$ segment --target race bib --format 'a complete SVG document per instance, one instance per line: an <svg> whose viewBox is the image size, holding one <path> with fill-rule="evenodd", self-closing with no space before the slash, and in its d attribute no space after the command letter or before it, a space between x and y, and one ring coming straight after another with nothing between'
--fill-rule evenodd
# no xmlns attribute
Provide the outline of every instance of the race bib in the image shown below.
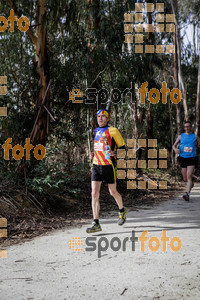
<svg viewBox="0 0 200 300"><path fill-rule="evenodd" d="M192 152L192 147L184 147L184 152Z"/></svg>
<svg viewBox="0 0 200 300"><path fill-rule="evenodd" d="M103 151L104 149L103 148L104 144L100 142L99 143L97 142L95 143L94 144L94 151Z"/></svg>

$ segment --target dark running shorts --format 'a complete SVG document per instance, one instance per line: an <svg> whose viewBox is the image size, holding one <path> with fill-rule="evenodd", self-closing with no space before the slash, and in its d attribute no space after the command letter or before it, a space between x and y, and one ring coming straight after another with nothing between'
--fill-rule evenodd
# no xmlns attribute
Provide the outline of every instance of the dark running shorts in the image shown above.
<svg viewBox="0 0 200 300"><path fill-rule="evenodd" d="M91 179L93 181L104 181L109 184L111 184L116 183L116 179L115 168L111 165L107 165L101 166L103 165L97 165L93 164L92 170L92 174Z"/></svg>
<svg viewBox="0 0 200 300"><path fill-rule="evenodd" d="M198 164L198 158L196 157L186 158L179 156L179 161L181 165L181 168L186 168L188 166L193 166L193 164L196 168Z"/></svg>

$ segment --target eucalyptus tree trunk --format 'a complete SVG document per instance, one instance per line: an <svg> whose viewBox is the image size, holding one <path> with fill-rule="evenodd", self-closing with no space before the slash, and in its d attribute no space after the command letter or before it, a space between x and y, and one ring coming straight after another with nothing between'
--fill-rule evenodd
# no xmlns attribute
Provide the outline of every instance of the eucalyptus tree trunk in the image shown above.
<svg viewBox="0 0 200 300"><path fill-rule="evenodd" d="M150 102L148 102L147 115L147 137L148 139L152 139L153 137L153 117L152 113L151 106ZM151 61L149 64L149 88L152 88L153 76L154 71L153 70L153 66ZM150 44L154 45L154 43L155 37L153 32L148 32L148 39L150 43ZM147 13L148 19L148 24L152 24L152 13L150 12ZM148 3L152 3L152 1L150 0L145 1Z"/></svg>
<svg viewBox="0 0 200 300"><path fill-rule="evenodd" d="M171 0L173 14L175 14L175 32L173 36L173 41L175 46L174 61L174 88L179 88L178 71L178 54L179 50L178 35L180 38L180 35L178 33L178 26L177 15L178 9L177 4L177 0ZM176 104L176 120L177 130L177 134L180 135L181 131L181 126L180 107L180 103Z"/></svg>
<svg viewBox="0 0 200 300"><path fill-rule="evenodd" d="M97 45L96 45L92 42L90 38L89 37L88 42L89 55L88 62L89 60L88 69L89 79L88 77L89 88L94 88L98 91L101 87L102 85L101 80L99 76L95 77L96 72L95 67L95 62L93 58L93 54ZM89 16L88 21L88 30L89 32L93 31L93 32L98 29L99 25L100 18L99 17L100 4L100 0L85 0L87 1L87 5L88 15ZM96 126L97 126L96 117L96 110L100 108L99 102L97 106L96 102L93 106L92 104L91 121L92 131L93 133Z"/></svg>
<svg viewBox="0 0 200 300"><path fill-rule="evenodd" d="M40 113L37 117L37 122L34 127L31 136L31 140L32 144L40 144L45 145L47 138L48 134L49 122L49 117L46 110L42 105L45 104L46 108L49 109L49 104L50 96L48 91L46 97L45 103L43 101L47 88L49 81L50 76L49 69L49 61L47 53L47 31L45 22L47 10L47 0L37 0L37 11L35 23L37 24L36 29L34 34L31 29L26 31L34 47L35 51L35 63L36 71L38 78L38 83L39 91L38 96L35 102L36 108L37 110L40 109ZM15 14L18 18L20 17L18 9L15 3L15 1L11 0L7 0L11 8L14 10Z"/></svg>
<svg viewBox="0 0 200 300"><path fill-rule="evenodd" d="M195 133L197 136L199 132L200 122L200 54L199 57L198 72L198 77L197 92L196 107L196 120Z"/></svg>

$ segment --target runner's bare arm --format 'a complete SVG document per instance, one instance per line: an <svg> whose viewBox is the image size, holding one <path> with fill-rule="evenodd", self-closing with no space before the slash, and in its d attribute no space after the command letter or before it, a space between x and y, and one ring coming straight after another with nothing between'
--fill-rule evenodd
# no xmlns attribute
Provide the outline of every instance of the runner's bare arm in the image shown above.
<svg viewBox="0 0 200 300"><path fill-rule="evenodd" d="M94 156L94 152L90 152L90 160L92 161Z"/></svg>
<svg viewBox="0 0 200 300"><path fill-rule="evenodd" d="M180 149L176 148L176 147L180 141L180 135L179 135L172 147L176 154L180 154Z"/></svg>
<svg viewBox="0 0 200 300"><path fill-rule="evenodd" d="M196 134L196 138L198 145L199 149L200 147L200 139Z"/></svg>

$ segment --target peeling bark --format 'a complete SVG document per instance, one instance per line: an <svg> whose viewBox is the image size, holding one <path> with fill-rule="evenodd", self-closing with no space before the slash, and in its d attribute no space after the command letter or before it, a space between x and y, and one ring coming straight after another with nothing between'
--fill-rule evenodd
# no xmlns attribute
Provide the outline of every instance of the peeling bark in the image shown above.
<svg viewBox="0 0 200 300"><path fill-rule="evenodd" d="M47 52L47 33L46 28L44 22L46 15L46 6L47 0L37 0L37 12L36 23L37 25L35 35L30 29L26 32L32 42L35 49L35 59L36 71L38 76L38 80L39 92L37 99L35 102L37 110L39 109L42 103L49 80L49 62ZM31 137L31 141L33 145L40 144L45 145L47 139L48 133L48 124L49 120L46 109L42 108L38 120ZM19 19L20 15L14 1L12 0L8 0L10 7L14 10L15 14ZM50 96L48 91L46 98L45 105L49 109L49 104Z"/></svg>
<svg viewBox="0 0 200 300"><path fill-rule="evenodd" d="M199 54L199 58L198 73L198 77L197 92L196 108L196 122L195 126L196 125L195 133L197 136L199 132L200 122L200 56Z"/></svg>

